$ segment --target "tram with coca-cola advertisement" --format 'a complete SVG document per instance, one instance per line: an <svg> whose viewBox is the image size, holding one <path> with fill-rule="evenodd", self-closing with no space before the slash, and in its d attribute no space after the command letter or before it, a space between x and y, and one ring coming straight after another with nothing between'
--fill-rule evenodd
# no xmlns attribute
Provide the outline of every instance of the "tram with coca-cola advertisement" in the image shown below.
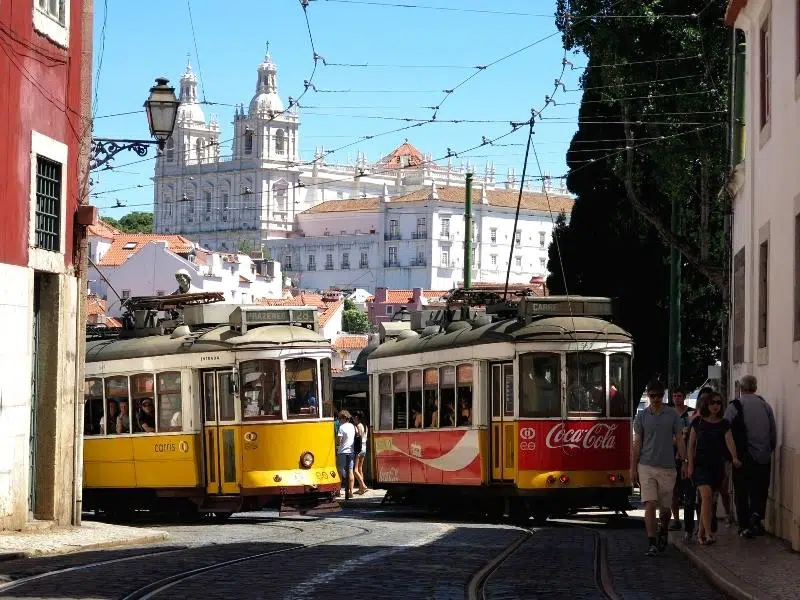
<svg viewBox="0 0 800 600"><path fill-rule="evenodd" d="M377 485L387 488L387 497L395 501L457 504L490 513L509 514L517 521L540 520L587 508L626 511L631 493L632 336L614 323L610 298L523 295L510 302L495 292L454 290L434 323L427 321L378 346L368 357L372 404L372 449Z"/></svg>

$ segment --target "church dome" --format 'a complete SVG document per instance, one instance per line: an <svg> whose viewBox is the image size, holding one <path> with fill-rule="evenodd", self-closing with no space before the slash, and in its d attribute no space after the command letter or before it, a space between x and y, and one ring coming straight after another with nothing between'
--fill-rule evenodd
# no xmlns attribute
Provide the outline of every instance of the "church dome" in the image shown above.
<svg viewBox="0 0 800 600"><path fill-rule="evenodd" d="M177 113L176 121L181 122L186 122L205 123L205 118L204 113L200 105L197 101L197 77L193 72L191 65L187 63L187 68L180 80L180 103Z"/></svg>
<svg viewBox="0 0 800 600"><path fill-rule="evenodd" d="M277 69L269 54L266 54L264 60L259 66L257 70L258 76L256 88L256 92L249 105L249 117L267 117L271 113L281 113L284 109L283 104L277 92Z"/></svg>

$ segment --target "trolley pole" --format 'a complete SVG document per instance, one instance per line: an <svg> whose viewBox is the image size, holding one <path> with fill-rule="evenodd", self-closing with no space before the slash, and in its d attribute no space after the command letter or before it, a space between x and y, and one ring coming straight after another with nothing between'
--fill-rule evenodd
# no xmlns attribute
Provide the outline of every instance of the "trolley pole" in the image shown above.
<svg viewBox="0 0 800 600"><path fill-rule="evenodd" d="M472 282L472 229L472 185L473 173L466 173L466 177L465 184L466 188L465 193L465 215L464 220L465 224L464 239L464 258L463 262L464 270L463 285L464 289L470 289Z"/></svg>
<svg viewBox="0 0 800 600"><path fill-rule="evenodd" d="M680 385L681 369L680 361L681 353L681 292L680 288L681 278L681 253L674 243L670 246L670 281L669 304L669 336L668 375L668 388L671 395L673 389ZM671 209L671 231L673 238L679 234L679 207L676 197L673 195Z"/></svg>

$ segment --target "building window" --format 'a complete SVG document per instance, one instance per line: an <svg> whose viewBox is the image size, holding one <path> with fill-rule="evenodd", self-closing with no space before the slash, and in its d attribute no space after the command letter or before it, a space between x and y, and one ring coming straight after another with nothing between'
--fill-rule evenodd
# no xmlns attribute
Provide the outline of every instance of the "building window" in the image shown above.
<svg viewBox="0 0 800 600"><path fill-rule="evenodd" d="M310 271L314 271L316 270L316 266L315 255L309 255L308 258L308 270Z"/></svg>
<svg viewBox="0 0 800 600"><path fill-rule="evenodd" d="M491 228L490 231L490 242L494 245L497 241L497 228Z"/></svg>
<svg viewBox="0 0 800 600"><path fill-rule="evenodd" d="M165 291L163 290L157 290L156 292L156 296L163 297L161 296L165 296Z"/></svg>
<svg viewBox="0 0 800 600"><path fill-rule="evenodd" d="M122 292L122 299L125 300L130 298L131 296L131 291L126 289L123 289Z"/></svg>
<svg viewBox="0 0 800 600"><path fill-rule="evenodd" d="M497 266L497 256L496 254L492 254L490 257L490 261L492 266Z"/></svg>
<svg viewBox="0 0 800 600"><path fill-rule="evenodd" d="M350 268L349 261L349 253L346 252L342 254L342 258L341 267L343 269L348 269Z"/></svg>
<svg viewBox="0 0 800 600"><path fill-rule="evenodd" d="M34 0L33 26L40 33L44 35L60 46L67 48L69 44L69 28L70 4L69 0Z"/></svg>
<svg viewBox="0 0 800 600"><path fill-rule="evenodd" d="M441 254L441 265L444 267L448 267L450 264L449 257L449 253L447 250L443 250Z"/></svg>
<svg viewBox="0 0 800 600"><path fill-rule="evenodd" d="M245 132L244 139L244 150L245 154L252 154L253 150L253 132L249 130Z"/></svg>
<svg viewBox="0 0 800 600"><path fill-rule="evenodd" d="M222 196L222 204L223 210L228 210L229 208L229 194L227 193L223 193Z"/></svg>
<svg viewBox="0 0 800 600"><path fill-rule="evenodd" d="M546 239L546 233L544 232L539 232L539 244L540 248L544 248L545 247Z"/></svg>
<svg viewBox="0 0 800 600"><path fill-rule="evenodd" d="M212 211L212 195L211 191L205 191L204 194L206 209L207 213Z"/></svg>
<svg viewBox="0 0 800 600"><path fill-rule="evenodd" d="M514 237L514 242L515 246L519 247L521 244L521 231L516 231Z"/></svg>
<svg viewBox="0 0 800 600"><path fill-rule="evenodd" d="M275 151L277 155L283 155L285 152L285 136L284 131L279 129L276 133L275 138Z"/></svg>
<svg viewBox="0 0 800 600"><path fill-rule="evenodd" d="M771 15L768 15L761 26L760 33L760 76L759 80L760 90L760 124L762 128L770 121L771 109Z"/></svg>
<svg viewBox="0 0 800 600"><path fill-rule="evenodd" d="M399 224L399 220L390 220L389 235L389 239L400 239Z"/></svg>
<svg viewBox="0 0 800 600"><path fill-rule="evenodd" d="M332 254L326 254L325 267L326 270L333 270L333 265Z"/></svg>
<svg viewBox="0 0 800 600"><path fill-rule="evenodd" d="M61 252L61 210L62 164L37 155L36 160L36 197L35 220L35 247L54 252Z"/></svg>
<svg viewBox="0 0 800 600"><path fill-rule="evenodd" d="M421 217L417 219L417 232L421 232L425 231L426 227L426 218L422 217Z"/></svg>
<svg viewBox="0 0 800 600"><path fill-rule="evenodd" d="M768 344L768 288L769 264L769 241L767 240L760 244L759 249L759 294L758 333L758 348L765 348Z"/></svg>
<svg viewBox="0 0 800 600"><path fill-rule="evenodd" d="M397 265L397 247L388 247L388 260L389 266L393 266Z"/></svg>
<svg viewBox="0 0 800 600"><path fill-rule="evenodd" d="M386 308L386 314L388 315L392 315L393 313L393 306L389 305L387 305Z"/></svg>
<svg viewBox="0 0 800 600"><path fill-rule="evenodd" d="M167 162L174 162L174 153L175 145L174 140L171 136L166 143L166 158Z"/></svg>
<svg viewBox="0 0 800 600"><path fill-rule="evenodd" d="M368 254L367 252L363 251L361 253L359 266L363 269L369 267Z"/></svg>
<svg viewBox="0 0 800 600"><path fill-rule="evenodd" d="M440 237L446 239L450 238L450 218L445 218L441 220L441 233Z"/></svg>
<svg viewBox="0 0 800 600"><path fill-rule="evenodd" d="M284 270L292 270L292 257L289 253L284 256L283 262L283 266Z"/></svg>
<svg viewBox="0 0 800 600"><path fill-rule="evenodd" d="M522 266L522 257L520 256L516 256L515 259L515 265L517 268L521 268Z"/></svg>
<svg viewBox="0 0 800 600"><path fill-rule="evenodd" d="M541 256L539 260L540 266L543 270L546 266L546 258L542 257Z"/></svg>
<svg viewBox="0 0 800 600"><path fill-rule="evenodd" d="M204 144L202 139L197 139L195 144L196 158L198 164L203 162L205 154Z"/></svg>

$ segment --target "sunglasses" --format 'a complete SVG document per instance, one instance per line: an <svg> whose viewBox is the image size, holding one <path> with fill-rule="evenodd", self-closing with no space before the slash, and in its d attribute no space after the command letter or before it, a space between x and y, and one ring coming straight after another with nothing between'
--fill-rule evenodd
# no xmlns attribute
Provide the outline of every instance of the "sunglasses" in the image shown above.
<svg viewBox="0 0 800 600"><path fill-rule="evenodd" d="M715 400L708 403L711 405L722 405L722 402L717 400Z"/></svg>

